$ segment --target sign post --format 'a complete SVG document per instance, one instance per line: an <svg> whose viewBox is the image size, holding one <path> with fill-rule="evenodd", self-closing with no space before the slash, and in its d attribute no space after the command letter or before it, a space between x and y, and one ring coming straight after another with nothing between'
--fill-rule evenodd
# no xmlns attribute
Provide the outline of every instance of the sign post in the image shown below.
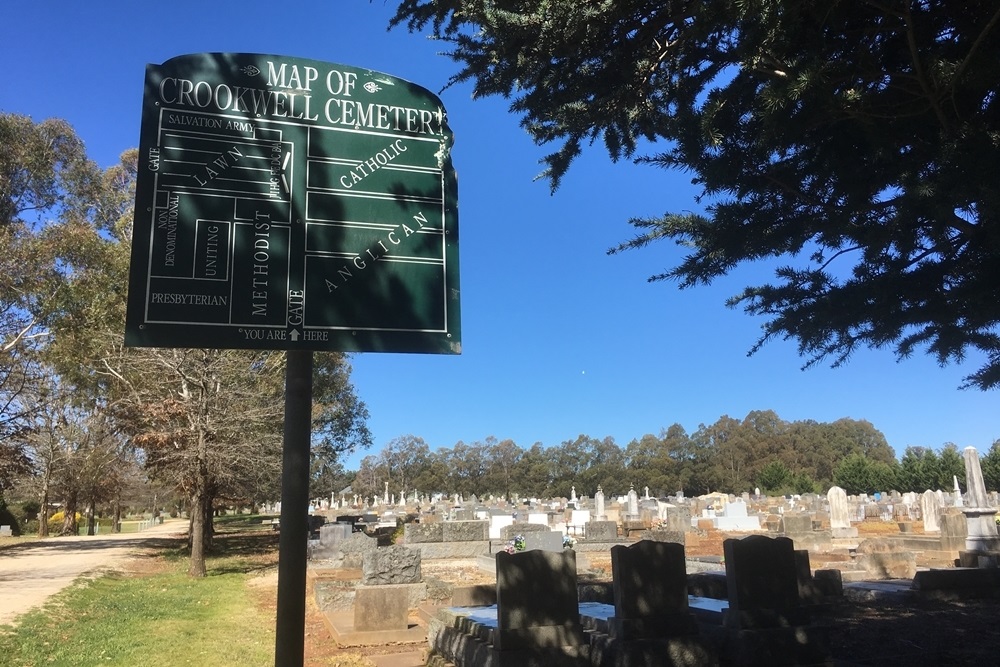
<svg viewBox="0 0 1000 667"><path fill-rule="evenodd" d="M275 667L300 667L304 661L306 566L307 557L311 418L313 353L309 351L293 350L286 353L285 415L281 491L278 581L276 612Z"/></svg>
<svg viewBox="0 0 1000 667"><path fill-rule="evenodd" d="M229 53L205 53L180 56L146 69L125 343L136 347L185 347L287 350L276 652L277 667L301 665L303 660L313 351L370 351L457 354L461 352L458 252L457 182L450 156L453 140L440 99L417 85L380 72L338 64L272 55Z"/></svg>

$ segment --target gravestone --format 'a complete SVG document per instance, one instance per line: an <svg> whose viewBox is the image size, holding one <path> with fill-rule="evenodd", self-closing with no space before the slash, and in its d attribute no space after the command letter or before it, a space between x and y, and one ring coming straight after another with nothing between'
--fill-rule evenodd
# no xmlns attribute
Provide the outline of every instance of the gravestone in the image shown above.
<svg viewBox="0 0 1000 667"><path fill-rule="evenodd" d="M966 516L967 530L965 550L969 552L1000 552L1000 537L995 519L996 509L989 506L978 452L975 447L967 447L964 451L964 458L969 506L963 507L962 512ZM968 565L965 561L963 557L963 565Z"/></svg>
<svg viewBox="0 0 1000 667"><path fill-rule="evenodd" d="M360 532L355 532L338 542L325 557L329 559L331 568L361 568L364 554L375 551L378 547L377 539Z"/></svg>
<svg viewBox="0 0 1000 667"><path fill-rule="evenodd" d="M761 628L797 625L802 623L798 590L797 569L792 539L784 537L769 537L761 535L753 535L740 539L728 539L724 541L724 552L728 595L730 606L726 621L727 625L734 628Z"/></svg>
<svg viewBox="0 0 1000 667"><path fill-rule="evenodd" d="M466 521L452 521L442 523L443 529L442 541L446 542L459 541L484 541L489 540L489 522L478 520L468 520Z"/></svg>
<svg viewBox="0 0 1000 667"><path fill-rule="evenodd" d="M902 548L891 541L884 538L870 538L862 541L857 548L856 562L866 572L867 576L873 579L912 579L916 571L916 561L915 554Z"/></svg>
<svg viewBox="0 0 1000 667"><path fill-rule="evenodd" d="M507 541L512 540L519 535L523 536L529 533L540 532L551 532L547 525L538 524L536 523L518 522L504 528L501 532L501 540Z"/></svg>
<svg viewBox="0 0 1000 667"><path fill-rule="evenodd" d="M688 608L687 576L684 549L680 544L642 540L629 546L619 545L611 548L615 614L611 627L611 635L625 640L662 638L697 633L697 626Z"/></svg>
<svg viewBox="0 0 1000 667"><path fill-rule="evenodd" d="M577 664L566 659L578 660L589 655L588 641L580 623L575 554L572 550L562 550L557 553L536 550L510 554L501 551L496 558L497 602L497 630L494 636L494 648L501 652L524 652L534 657L549 653L552 665Z"/></svg>
<svg viewBox="0 0 1000 667"><path fill-rule="evenodd" d="M800 605L798 568L792 541L785 537L772 538L762 535L752 535L741 539L729 539L724 542L724 550L729 607L723 614L723 625L731 634L724 663L738 665L778 665L829 664L829 634L826 628L810 626L807 610Z"/></svg>
<svg viewBox="0 0 1000 667"><path fill-rule="evenodd" d="M848 501L846 491L842 488L838 486L834 486L829 489L827 494L830 516L830 525L833 537L838 538L843 538L856 537L858 533L856 528L852 528L850 522Z"/></svg>
<svg viewBox="0 0 1000 667"><path fill-rule="evenodd" d="M337 557L341 543L353 534L353 524L345 522L329 523L322 525L319 529L319 542L310 542L308 549L308 556L310 560L317 560Z"/></svg>
<svg viewBox="0 0 1000 667"><path fill-rule="evenodd" d="M13 533L11 525L0 525L0 537L12 537Z"/></svg>
<svg viewBox="0 0 1000 667"><path fill-rule="evenodd" d="M920 496L921 514L923 521L924 533L940 533L939 514L941 508L939 496L931 490L927 490Z"/></svg>
<svg viewBox="0 0 1000 667"><path fill-rule="evenodd" d="M638 495L634 489L635 488L630 488L627 497L627 511L626 520L638 520L639 514Z"/></svg>
<svg viewBox="0 0 1000 667"><path fill-rule="evenodd" d="M563 535L554 531L535 531L526 533L523 535L525 546L525 551L536 550L540 550L550 552L561 552L563 549Z"/></svg>
<svg viewBox="0 0 1000 667"><path fill-rule="evenodd" d="M781 520L779 529L784 535L793 536L807 534L812 532L812 518L809 514L789 513L785 513L781 515Z"/></svg>
<svg viewBox="0 0 1000 667"><path fill-rule="evenodd" d="M494 514L489 517L489 528L488 535L490 539L501 539L501 534L502 530L514 524L516 519L510 514L506 513L502 514Z"/></svg>
<svg viewBox="0 0 1000 667"><path fill-rule="evenodd" d="M939 521L941 544L942 551L962 551L965 547L965 542L967 534L967 527L966 516L959 510L950 506L939 514Z"/></svg>
<svg viewBox="0 0 1000 667"><path fill-rule="evenodd" d="M691 529L691 517L690 508L685 506L669 505L661 510L661 528L672 531L684 532Z"/></svg>
<svg viewBox="0 0 1000 667"><path fill-rule="evenodd" d="M366 585L383 585L414 584L422 582L421 569L421 551L400 545L394 545L363 554L361 584Z"/></svg>
<svg viewBox="0 0 1000 667"><path fill-rule="evenodd" d="M425 523L409 523L404 525L404 543L409 544L434 543L443 541L445 523L441 522L433 522Z"/></svg>
<svg viewBox="0 0 1000 667"><path fill-rule="evenodd" d="M605 496L602 488L599 484L596 494L595 492L595 519L598 521L603 521L606 519L605 500Z"/></svg>
<svg viewBox="0 0 1000 667"><path fill-rule="evenodd" d="M611 542L618 540L618 529L617 522L613 521L591 521L586 524L585 531L585 537L588 542Z"/></svg>
<svg viewBox="0 0 1000 667"><path fill-rule="evenodd" d="M643 540L658 542L671 543L677 544L682 546L686 544L686 537L687 533L683 531L670 530L663 527L659 527L644 531L641 536Z"/></svg>
<svg viewBox="0 0 1000 667"><path fill-rule="evenodd" d="M354 602L354 624L353 629L357 632L397 631L405 631L408 627L408 591L404 586L360 585L356 588Z"/></svg>
<svg viewBox="0 0 1000 667"><path fill-rule="evenodd" d="M749 516L746 503L741 499L727 503L713 520L713 527L720 530L760 530L760 525L759 518L757 515Z"/></svg>

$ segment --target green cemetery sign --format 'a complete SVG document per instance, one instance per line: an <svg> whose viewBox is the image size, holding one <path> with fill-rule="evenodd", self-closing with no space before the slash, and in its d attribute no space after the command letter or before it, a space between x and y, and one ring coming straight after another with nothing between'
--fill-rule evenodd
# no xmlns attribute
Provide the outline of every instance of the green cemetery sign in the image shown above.
<svg viewBox="0 0 1000 667"><path fill-rule="evenodd" d="M453 138L440 99L419 86L379 72L323 62L267 55L217 53L187 55L147 67L125 341L130 346L190 347L460 353L457 184L450 157Z"/></svg>

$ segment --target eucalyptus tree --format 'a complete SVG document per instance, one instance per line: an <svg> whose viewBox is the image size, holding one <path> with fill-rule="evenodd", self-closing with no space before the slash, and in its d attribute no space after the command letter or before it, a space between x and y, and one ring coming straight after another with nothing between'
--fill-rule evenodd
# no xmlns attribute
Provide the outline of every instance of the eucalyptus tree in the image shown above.
<svg viewBox="0 0 1000 667"><path fill-rule="evenodd" d="M35 409L43 404L37 399L44 394L49 376L39 360L39 350L50 341L49 320L66 280L65 270L56 260L58 248L66 238L69 225L84 214L99 177L99 170L86 156L82 143L65 121L51 119L37 123L23 115L0 113L0 497L16 476L32 472L32 466L25 449Z"/></svg>
<svg viewBox="0 0 1000 667"><path fill-rule="evenodd" d="M824 360L841 365L860 347L891 348L900 359L924 350L942 364L973 360L965 385L986 390L1000 386L1000 299L995 266L1000 265L1000 191L995 186L994 168L1000 161L1000 7L993 1L858 2L841 0L726 0L718 2L463 0L402 0L391 24L429 32L451 48L446 54L460 66L450 83L472 82L474 97L503 96L535 142L556 147L543 161L553 189L586 145L601 140L613 159L628 158L691 174L703 212L679 202L660 216L632 219L637 235L613 251L642 247L657 240L675 241L686 253L679 263L650 278L690 287L709 283L742 265L763 260L774 265L774 281L746 287L727 302L766 319L755 350L771 339L794 339L807 366Z"/></svg>

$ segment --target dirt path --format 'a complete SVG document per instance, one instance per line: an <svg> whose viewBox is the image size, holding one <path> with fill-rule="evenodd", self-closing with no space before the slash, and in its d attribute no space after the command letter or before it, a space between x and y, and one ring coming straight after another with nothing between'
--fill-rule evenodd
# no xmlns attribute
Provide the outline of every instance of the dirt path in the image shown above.
<svg viewBox="0 0 1000 667"><path fill-rule="evenodd" d="M50 538L33 542L23 542L0 549L0 625L13 623L18 616L39 605L83 575L117 568L138 550L154 545L156 540L186 534L188 521L176 520L154 526L140 533Z"/></svg>

